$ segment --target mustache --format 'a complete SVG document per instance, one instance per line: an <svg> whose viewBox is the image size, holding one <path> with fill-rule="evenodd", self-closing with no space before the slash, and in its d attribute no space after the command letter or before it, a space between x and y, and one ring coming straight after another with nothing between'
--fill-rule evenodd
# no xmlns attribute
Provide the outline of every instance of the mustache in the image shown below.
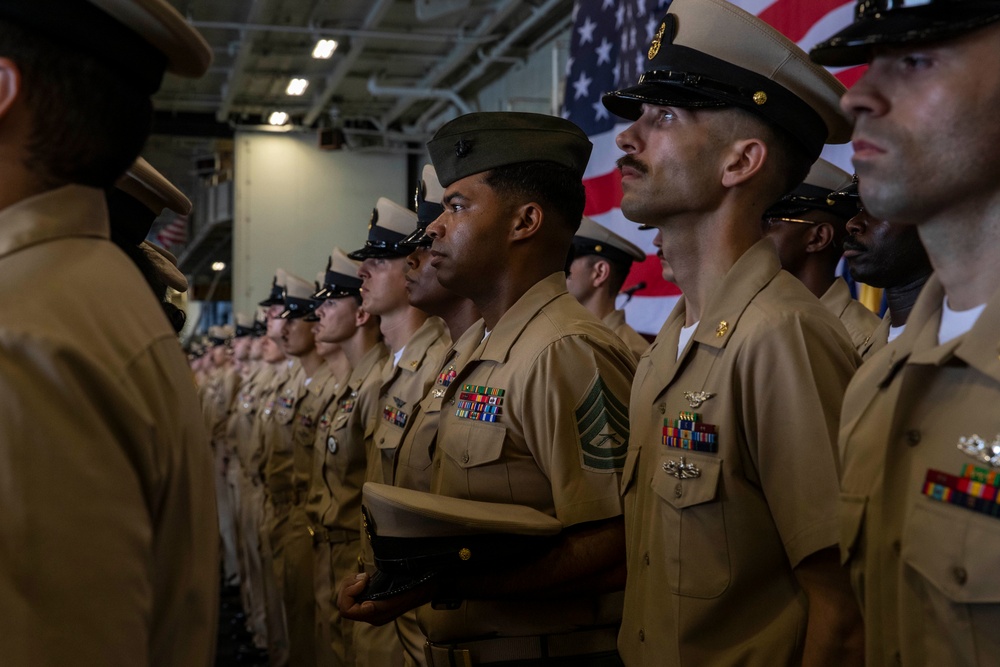
<svg viewBox="0 0 1000 667"><path fill-rule="evenodd" d="M616 160L616 167L620 170L626 167L631 168L644 175L648 172L648 168L640 161L636 158L630 155L625 155Z"/></svg>
<svg viewBox="0 0 1000 667"><path fill-rule="evenodd" d="M843 245L844 250L853 250L863 252L868 250L867 246L866 246L859 242L853 237L849 237L844 240Z"/></svg>

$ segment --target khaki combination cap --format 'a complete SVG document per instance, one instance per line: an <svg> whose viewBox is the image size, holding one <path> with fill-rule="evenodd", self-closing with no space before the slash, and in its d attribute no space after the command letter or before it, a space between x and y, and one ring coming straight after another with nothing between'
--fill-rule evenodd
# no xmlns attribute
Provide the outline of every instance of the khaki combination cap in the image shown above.
<svg viewBox="0 0 1000 667"><path fill-rule="evenodd" d="M899 46L946 40L990 24L1000 20L1000 1L994 0L857 0L854 22L830 38L814 46L809 55L815 62L829 66L844 66L862 64L869 60L872 48L878 46Z"/></svg>
<svg viewBox="0 0 1000 667"><path fill-rule="evenodd" d="M418 247L430 247L432 239L426 233L427 227L445 211L442 202L444 195L444 189L439 180L432 164L426 164L423 169L422 176L415 195L415 208L417 212L417 229L400 242L400 246L412 250Z"/></svg>
<svg viewBox="0 0 1000 667"><path fill-rule="evenodd" d="M6 0L0 4L0 18L32 30L59 44L64 44L89 54L119 73L125 82L150 94L158 90L165 72L195 78L203 76L212 61L212 50L202 36L165 0Z"/></svg>
<svg viewBox="0 0 1000 667"><path fill-rule="evenodd" d="M326 299L359 296L362 283L361 279L357 275L360 268L360 263L350 259L346 253L339 247L335 247L329 257L325 272L320 274L321 288L313 295L314 299L324 300Z"/></svg>
<svg viewBox="0 0 1000 667"><path fill-rule="evenodd" d="M283 268L278 268L272 280L269 295L267 298L257 304L265 308L276 305L284 305L285 289L287 282L287 273Z"/></svg>
<svg viewBox="0 0 1000 667"><path fill-rule="evenodd" d="M399 258L407 256L411 250L401 247L398 244L417 229L417 214L410 210L384 197L380 197L372 213L368 228L368 238L364 247L348 254L349 259L360 261L370 258Z"/></svg>
<svg viewBox="0 0 1000 667"><path fill-rule="evenodd" d="M240 312L234 315L235 331L235 336L240 337L251 336L254 332L254 326L255 322L254 318L244 313Z"/></svg>
<svg viewBox="0 0 1000 667"><path fill-rule="evenodd" d="M286 272L284 288L284 301L285 308L279 316L284 319L295 319L305 317L315 310L316 304L312 297L316 290L315 284L296 275Z"/></svg>
<svg viewBox="0 0 1000 667"><path fill-rule="evenodd" d="M583 131L573 123L562 118L540 114L513 112L480 112L460 116L441 127L427 145L439 181L445 188L465 177L500 167L525 162L552 162L574 170L582 178L591 154L592 144Z"/></svg>
<svg viewBox="0 0 1000 667"><path fill-rule="evenodd" d="M764 213L764 218L773 217L786 217L800 214L813 210L826 211L846 221L857 214L856 200L832 196L851 186L853 181L852 175L833 164L821 158L815 162L805 180L790 193L786 195Z"/></svg>
<svg viewBox="0 0 1000 667"><path fill-rule="evenodd" d="M190 213L192 206L191 200L163 175L144 159L139 157L126 172L116 183L116 187L145 205L155 215L159 215L166 209L185 216Z"/></svg>
<svg viewBox="0 0 1000 667"><path fill-rule="evenodd" d="M152 267L154 273L162 283L178 292L186 292L188 288L188 280L178 267L178 260L172 253L156 244L144 240L139 246Z"/></svg>
<svg viewBox="0 0 1000 667"><path fill-rule="evenodd" d="M208 337L210 342L214 345L222 345L226 343L234 336L235 332L234 328L230 325L216 325L209 328Z"/></svg>
<svg viewBox="0 0 1000 667"><path fill-rule="evenodd" d="M584 216L581 221L580 226L572 242L575 257L594 255L603 257L618 264L629 265L634 261L644 261L646 256L640 248L626 239L600 224L591 218Z"/></svg>
<svg viewBox="0 0 1000 667"><path fill-rule="evenodd" d="M562 529L561 521L528 506L466 500L370 482L363 486L362 509L366 536L370 541L378 570L372 578L364 594L364 599L380 599L401 593L443 573L487 571L527 560L550 547L553 539Z"/></svg>
<svg viewBox="0 0 1000 667"><path fill-rule="evenodd" d="M602 102L614 114L633 121L640 116L642 103L685 108L714 108L737 107L753 114L786 131L815 159L825 143L845 143L851 139L852 122L839 108L839 98L846 89L833 75L811 61L804 51L765 22L724 0L674 0L658 28L647 54L646 68L636 85L606 94Z"/></svg>

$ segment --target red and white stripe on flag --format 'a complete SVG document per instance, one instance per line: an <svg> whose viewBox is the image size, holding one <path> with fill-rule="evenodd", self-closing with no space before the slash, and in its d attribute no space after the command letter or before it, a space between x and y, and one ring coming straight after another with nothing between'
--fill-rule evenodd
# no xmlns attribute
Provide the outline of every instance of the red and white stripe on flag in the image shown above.
<svg viewBox="0 0 1000 667"><path fill-rule="evenodd" d="M615 144L615 138L627 125L609 114L601 102L601 94L636 82L646 60L645 53L659 23L669 7L669 0L578 0L575 5L566 83L563 114L583 129L595 145L584 179L587 193L586 214L648 251L646 261L634 264L624 289L644 281L646 287L638 291L625 307L627 320L638 332L656 334L681 295L678 287L662 279L661 269L652 244L653 231L640 231L636 224L626 219L620 210L621 184L615 162L622 154ZM850 0L733 0L735 4L765 20L806 50L852 22L854 2ZM850 148L826 150L823 156L850 171ZM832 71L848 87L860 76L861 67Z"/></svg>
<svg viewBox="0 0 1000 667"><path fill-rule="evenodd" d="M160 229L156 236L156 239L159 245L169 248L171 246L182 244L186 242L188 238L188 217L183 215L178 215L175 219Z"/></svg>

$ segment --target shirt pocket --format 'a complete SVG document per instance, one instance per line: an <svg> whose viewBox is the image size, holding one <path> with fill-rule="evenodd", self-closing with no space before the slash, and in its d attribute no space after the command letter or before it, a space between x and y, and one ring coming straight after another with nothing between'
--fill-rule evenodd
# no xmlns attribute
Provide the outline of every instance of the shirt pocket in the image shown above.
<svg viewBox="0 0 1000 667"><path fill-rule="evenodd" d="M666 451L660 456L652 475L651 488L660 500L659 512L664 524L664 551L671 590L677 595L705 599L717 597L725 591L731 580L731 568L723 502L718 498L722 465L722 459L685 450ZM680 478L668 471L670 464L680 464L682 455L689 474L693 465L699 472L697 477Z"/></svg>
<svg viewBox="0 0 1000 667"><path fill-rule="evenodd" d="M506 465L502 458L503 449L506 438L506 428L500 424L468 421L449 426L446 438L439 438L438 445L446 456L446 465L451 466L459 480L464 477L466 491L471 498L496 502L512 502L510 491L511 482Z"/></svg>
<svg viewBox="0 0 1000 667"><path fill-rule="evenodd" d="M1000 578L997 574L1000 563L1000 519L957 506L920 498L913 507L904 527L900 557L902 562L901 587L902 645L921 658L921 664L996 665L996 629L1000 616Z"/></svg>

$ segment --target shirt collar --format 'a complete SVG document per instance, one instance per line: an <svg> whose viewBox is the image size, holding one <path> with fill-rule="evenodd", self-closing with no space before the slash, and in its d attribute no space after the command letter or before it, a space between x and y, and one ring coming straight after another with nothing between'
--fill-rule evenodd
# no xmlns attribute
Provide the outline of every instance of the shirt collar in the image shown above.
<svg viewBox="0 0 1000 667"><path fill-rule="evenodd" d="M29 246L65 237L81 237L110 238L107 207L104 192L98 189L79 185L68 185L24 199L0 211L0 258Z"/></svg>
<svg viewBox="0 0 1000 667"><path fill-rule="evenodd" d="M562 295L567 294L564 272L556 272L534 284L501 317L484 343L485 348L479 358L502 363L506 362L510 351L527 325L543 307ZM481 331L478 327L473 327Z"/></svg>

